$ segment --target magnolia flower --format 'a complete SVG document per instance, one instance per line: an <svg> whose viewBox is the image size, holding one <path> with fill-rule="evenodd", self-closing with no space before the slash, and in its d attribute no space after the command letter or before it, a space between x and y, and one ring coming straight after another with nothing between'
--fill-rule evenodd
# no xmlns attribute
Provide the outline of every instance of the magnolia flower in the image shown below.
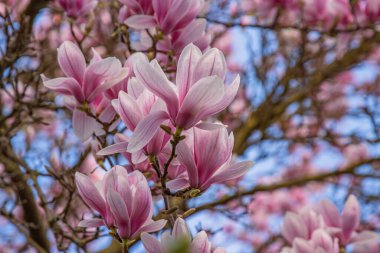
<svg viewBox="0 0 380 253"><path fill-rule="evenodd" d="M128 93L122 90L119 92L118 99L113 100L112 103L114 108L128 129L133 132L141 121L151 113L153 113L164 110L164 102L140 84L136 78L131 78L128 87ZM159 155L170 139L170 135L163 131L157 131L150 141L142 149L132 153L132 162L136 164L141 162L146 159L146 156L150 154L155 155ZM102 150L98 155L107 155L117 153L125 152L128 146L129 138L125 138L125 140L116 144L110 146Z"/></svg>
<svg viewBox="0 0 380 253"><path fill-rule="evenodd" d="M97 0L58 0L59 5L63 8L67 16L73 18L78 18L87 14L95 8L97 4Z"/></svg>
<svg viewBox="0 0 380 253"><path fill-rule="evenodd" d="M203 191L207 189L212 183L220 183L238 178L243 175L252 164L251 162L242 162L231 164L232 152L234 138L232 133L228 134L227 129L223 127L220 127L212 130L203 130L198 128L194 128L194 137L192 143L188 144L184 142L179 143L178 148L178 159L182 165L186 168L189 178L189 185L193 188L199 189Z"/></svg>
<svg viewBox="0 0 380 253"><path fill-rule="evenodd" d="M333 239L324 229L318 229L313 232L310 240L300 239L302 238L296 238L293 242L291 249L285 249L281 252L283 253L317 253L315 252L322 253L339 253L339 247L337 238Z"/></svg>
<svg viewBox="0 0 380 253"><path fill-rule="evenodd" d="M294 212L288 212L286 213L282 227L282 234L287 241L291 243L295 238L310 239L312 234L314 230L324 227L324 223L322 215L317 213L309 207L305 207L300 211L300 215Z"/></svg>
<svg viewBox="0 0 380 253"><path fill-rule="evenodd" d="M157 240L154 236L146 233L142 233L141 238L144 247L148 253L171 253L178 252L201 253L211 253L211 245L208 239L206 232L204 231L199 232L193 239L189 230L185 222L182 218L177 218L174 225L173 229L171 233L167 231L163 233L161 238L161 242ZM226 251L220 248L218 248L213 251L213 253L223 253Z"/></svg>
<svg viewBox="0 0 380 253"><path fill-rule="evenodd" d="M98 187L94 184L88 176L78 172L74 175L78 191L85 203L90 207L101 215L102 219L87 219L80 222L77 226L86 227L96 227L106 225L110 228L116 228L120 237L127 240L133 240L143 232L152 232L160 230L165 226L166 221L162 220L156 221L152 221L153 207L152 196L147 181L141 172L135 171L129 174L126 169L120 166L116 166L106 173Z"/></svg>
<svg viewBox="0 0 380 253"><path fill-rule="evenodd" d="M204 1L202 0L195 0L191 1L185 0L156 0L148 1L151 3L144 3L147 1L138 1L141 3L135 3L135 0L129 1L122 0L126 6L131 8L131 13L135 8L135 12L139 12L141 14L132 15L125 20L125 23L129 26L136 29L147 29L156 26L166 34L173 33L171 32L185 28L188 24L194 20L202 8ZM154 16L153 14L150 7L153 7ZM136 10L138 5L140 6L139 10ZM146 6L143 9L141 5Z"/></svg>
<svg viewBox="0 0 380 253"><path fill-rule="evenodd" d="M61 69L67 77L64 77L49 79L43 76L43 82L46 87L59 93L65 95L73 96L78 103L94 101L96 97L100 95L105 91L121 81L128 76L128 69L122 67L120 61L114 57L110 57L103 59L93 49L94 55L90 63L87 67L84 56L78 46L69 41L65 41L58 49L58 62Z"/></svg>
<svg viewBox="0 0 380 253"><path fill-rule="evenodd" d="M190 43L183 51L179 59L176 80L176 85L169 81L165 74L156 60L149 62L141 60L136 63L134 70L137 79L150 91L165 102L166 106L166 110L153 113L143 119L137 126L128 147L128 151L133 153L146 145L153 137L158 130L160 125L166 120L169 119L175 127L186 130L198 124L200 121L218 113L227 107L232 101L236 94L239 84L239 76L237 76L231 85L224 84L226 72L226 65L224 56L219 50L214 48L209 50L204 54L195 46Z"/></svg>
<svg viewBox="0 0 380 253"><path fill-rule="evenodd" d="M322 215L327 227L338 229L340 232L338 235L341 241L341 242L345 244L349 242L354 234L355 230L359 227L360 219L360 207L358 201L354 195L350 195L345 204L342 212L340 215L336 206L329 201L325 200L321 201L321 203L315 209Z"/></svg>
<svg viewBox="0 0 380 253"><path fill-rule="evenodd" d="M359 234L355 231L359 228L360 214L360 209L359 204L355 196L350 195L345 204L341 215L335 205L328 201L324 200L320 202L317 206L312 209L311 207L305 207L299 214L291 212L286 214L282 228L282 234L287 241L292 244L292 248L284 248L282 252L295 253L312 253L316 252L327 253L339 253L339 247L343 247L352 244L355 253L377 253L380 246L380 236L375 233L367 231L363 231Z"/></svg>

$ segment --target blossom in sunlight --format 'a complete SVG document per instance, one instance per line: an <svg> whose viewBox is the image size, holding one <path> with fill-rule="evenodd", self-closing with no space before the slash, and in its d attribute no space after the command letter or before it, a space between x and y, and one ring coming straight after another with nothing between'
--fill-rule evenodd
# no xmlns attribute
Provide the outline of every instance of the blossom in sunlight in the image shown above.
<svg viewBox="0 0 380 253"><path fill-rule="evenodd" d="M144 247L148 253L173 253L178 252L201 253L225 253L225 249L219 248L211 251L211 244L208 240L206 232L204 231L199 232L193 239L191 234L185 222L182 218L177 218L174 225L173 229L171 233L168 231L164 232L161 238L161 241L157 240L154 236L146 233L142 233L141 237Z"/></svg>
<svg viewBox="0 0 380 253"><path fill-rule="evenodd" d="M182 142L178 145L178 158L180 162L187 170L189 178L189 185L193 188L202 190L206 190L211 184L224 182L235 179L240 177L252 166L252 162L244 162L232 163L232 151L234 140L233 133L228 134L227 129L223 127L220 127L212 130L205 130L197 128L194 128L194 138L190 143Z"/></svg>
<svg viewBox="0 0 380 253"><path fill-rule="evenodd" d="M201 121L222 111L232 102L237 92L239 85L239 76L236 77L231 85L225 84L226 66L225 60L223 55L219 50L214 48L209 50L204 54L195 46L190 43L183 51L179 59L176 80L176 85L170 81L168 79L156 60L150 62L142 60L138 61L134 67L134 71L137 78L145 87L158 97L162 99L166 106L165 110L158 111L144 118L137 126L128 147L128 151L133 152L142 148L150 141L158 130L160 125L166 120L169 119L175 127L186 130L196 125Z"/></svg>
<svg viewBox="0 0 380 253"><path fill-rule="evenodd" d="M128 174L127 170L124 167L116 166L106 173L98 187L97 187L88 176L78 172L74 175L79 194L85 202L90 207L101 215L102 219L86 219L81 221L77 226L84 227L96 227L106 225L110 228L116 228L121 239L132 240L139 236L143 232L152 232L160 230L165 226L166 222L165 220L152 221L153 209L152 195L146 179L141 172L137 171Z"/></svg>

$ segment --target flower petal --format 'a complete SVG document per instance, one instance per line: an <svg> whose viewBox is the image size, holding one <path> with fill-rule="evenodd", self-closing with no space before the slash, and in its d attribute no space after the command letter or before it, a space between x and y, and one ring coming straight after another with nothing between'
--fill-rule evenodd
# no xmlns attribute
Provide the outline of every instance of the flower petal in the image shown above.
<svg viewBox="0 0 380 253"><path fill-rule="evenodd" d="M186 169L189 177L189 181L190 185L194 188L198 187L199 180L198 177L198 171L197 167L195 163L193 151L189 148L185 142L180 142L177 147L177 149L178 159L183 166L185 166Z"/></svg>
<svg viewBox="0 0 380 253"><path fill-rule="evenodd" d="M172 233L172 236L176 239L186 239L190 244L191 239L191 235L187 226L186 222L181 218L177 218L174 225Z"/></svg>
<svg viewBox="0 0 380 253"><path fill-rule="evenodd" d="M43 76L44 81L43 82L45 86L49 89L53 90L58 93L65 95L73 95L78 102L83 102L84 100L84 96L81 87L77 81L73 78L70 77L66 78L62 77L60 78L48 79L44 77Z"/></svg>
<svg viewBox="0 0 380 253"><path fill-rule="evenodd" d="M205 77L215 75L224 80L227 70L225 58L223 54L220 50L216 48L212 48L207 51L200 59L197 65L194 70L193 78L193 82L196 82L201 79Z"/></svg>
<svg viewBox="0 0 380 253"><path fill-rule="evenodd" d="M198 233L193 240L191 246L191 252L204 253L209 253L210 251L211 246L208 240L208 239L207 235L205 231L202 231Z"/></svg>
<svg viewBox="0 0 380 253"><path fill-rule="evenodd" d="M205 184L220 183L225 182L231 180L236 179L244 175L247 171L247 170L253 166L253 163L249 161L246 161L242 162L236 163L220 172L217 171L211 179Z"/></svg>
<svg viewBox="0 0 380 253"><path fill-rule="evenodd" d="M81 173L77 172L75 174L75 180L78 191L80 195L87 205L98 212L104 217L105 217L106 211L106 204L103 198L94 184L87 176Z"/></svg>
<svg viewBox="0 0 380 253"><path fill-rule="evenodd" d="M214 115L220 112L225 109L225 108L231 104L237 93L239 87L240 81L240 79L239 74L234 80L232 84L230 85L225 85L224 95L222 99L217 103L207 108L203 111L203 114L208 115Z"/></svg>
<svg viewBox="0 0 380 253"><path fill-rule="evenodd" d="M150 15L133 15L125 20L125 24L130 27L139 30L148 29L153 27L156 26L156 21L154 17Z"/></svg>
<svg viewBox="0 0 380 253"><path fill-rule="evenodd" d="M144 226L142 226L138 232L139 233L145 232L148 233L158 231L164 228L167 222L166 220L161 219L161 220L149 222L149 223L144 224ZM136 233L131 237L133 237L137 235L137 233Z"/></svg>
<svg viewBox="0 0 380 253"><path fill-rule="evenodd" d="M196 41L200 40L205 33L205 31L207 23L205 19L197 18L199 19L194 20L184 28L181 32L179 36L176 40L173 45L173 49L174 48L178 50L182 49L185 45L187 45L192 42L196 43Z"/></svg>
<svg viewBox="0 0 380 253"><path fill-rule="evenodd" d="M207 109L207 108L217 103L223 98L224 94L224 86L223 82L218 76L212 76L203 78L193 85L187 94L182 104L177 116L176 120L176 124L186 130L197 124L201 120L211 115L207 115L202 112Z"/></svg>
<svg viewBox="0 0 380 253"><path fill-rule="evenodd" d="M72 122L74 131L75 133L81 141L85 141L86 140L92 136L92 134L100 135L105 134L105 133L101 124L99 123L93 118L89 116L84 112L80 110L76 109L74 109Z"/></svg>
<svg viewBox="0 0 380 253"><path fill-rule="evenodd" d="M180 103L181 103L189 90L192 84L191 80L193 73L193 71L197 63L202 55L201 51L195 45L191 44L190 44L184 48L179 58L177 70L176 83L179 89L179 99Z"/></svg>
<svg viewBox="0 0 380 253"><path fill-rule="evenodd" d="M176 86L167 79L167 78L162 72L158 70L158 67L154 67L155 64L150 64L143 60L138 60L134 67L134 71L137 79L153 93L162 99L163 99L166 104L168 111L173 118L178 110L178 99L177 94L174 88Z"/></svg>
<svg viewBox="0 0 380 253"><path fill-rule="evenodd" d="M120 91L119 93L117 106L117 110L121 118L130 131L134 131L139 122L142 120L143 115L141 111L140 112L140 107L135 99L125 92L124 91Z"/></svg>
<svg viewBox="0 0 380 253"><path fill-rule="evenodd" d="M103 220L102 219L94 218L92 219L87 219L80 221L78 225L76 226L81 227L98 227L103 226L105 225Z"/></svg>
<svg viewBox="0 0 380 253"><path fill-rule="evenodd" d="M141 149L148 144L148 143L154 136L157 131L160 130L160 126L162 122L166 120L168 117L167 113L162 111L158 111L152 113L146 117L142 120L140 122L137 126L134 133L131 138L130 142L127 149L128 152L133 153Z"/></svg>
<svg viewBox="0 0 380 253"><path fill-rule="evenodd" d="M345 204L344 208L342 212L342 233L343 237L345 240L349 240L353 232L358 228L360 221L360 207L358 201L354 195L350 195L348 199Z"/></svg>
<svg viewBox="0 0 380 253"><path fill-rule="evenodd" d="M118 192L116 192L111 189L107 191L107 204L108 204L116 222L118 226L119 234L122 238L129 236L129 220L127 207L123 199Z"/></svg>
<svg viewBox="0 0 380 253"><path fill-rule="evenodd" d="M57 49L58 53L58 62L62 70L66 76L71 77L77 80L80 85L83 81L83 79L86 67L86 63L83 54L77 45L70 41L66 41L61 44L61 46Z"/></svg>
<svg viewBox="0 0 380 253"><path fill-rule="evenodd" d="M145 232L144 231L141 235L141 237L142 243L145 249L148 253L163 253L160 249L160 242L153 236Z"/></svg>
<svg viewBox="0 0 380 253"><path fill-rule="evenodd" d="M297 237L306 239L308 235L308 231L306 226L304 222L298 214L291 212L287 212L285 216L283 224L281 230L283 236L290 244Z"/></svg>

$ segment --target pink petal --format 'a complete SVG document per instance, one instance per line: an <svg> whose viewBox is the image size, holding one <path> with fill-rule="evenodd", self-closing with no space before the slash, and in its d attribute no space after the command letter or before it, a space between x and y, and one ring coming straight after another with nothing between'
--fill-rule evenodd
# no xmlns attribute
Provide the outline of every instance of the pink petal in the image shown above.
<svg viewBox="0 0 380 253"><path fill-rule="evenodd" d="M58 93L60 93L64 95L73 95L78 102L83 102L84 100L84 96L81 87L77 81L73 78L70 77L66 78L60 77L62 78L47 79L43 76L44 81L43 82L45 86L49 89L53 90Z"/></svg>
<svg viewBox="0 0 380 253"><path fill-rule="evenodd" d="M281 229L283 237L290 243L297 237L307 239L308 233L307 228L303 221L299 215L292 212L287 212L285 216L283 224Z"/></svg>
<svg viewBox="0 0 380 253"><path fill-rule="evenodd" d="M351 194L345 204L342 214L342 233L345 240L349 240L353 232L358 228L360 221L360 207L358 202L355 196Z"/></svg>
<svg viewBox="0 0 380 253"><path fill-rule="evenodd" d="M177 218L174 225L172 233L172 235L174 238L175 239L186 239L190 244L191 239L191 235L187 226L186 222L181 218Z"/></svg>
<svg viewBox="0 0 380 253"><path fill-rule="evenodd" d="M208 240L208 239L207 235L205 231L202 231L198 233L193 240L191 246L191 252L193 253L197 252L198 253L209 253L210 251L211 246Z"/></svg>
<svg viewBox="0 0 380 253"><path fill-rule="evenodd" d="M240 177L244 175L247 171L247 170L253 166L253 163L249 161L246 161L242 162L236 163L220 172L218 172L209 180L211 181L206 183L210 184L215 183L220 183L239 178Z"/></svg>
<svg viewBox="0 0 380 253"><path fill-rule="evenodd" d="M119 92L118 104L118 108L117 110L121 118L129 130L133 131L136 129L135 128L142 119L143 115L141 111L140 112L140 107L137 103L135 99L128 94L123 91Z"/></svg>
<svg viewBox="0 0 380 253"><path fill-rule="evenodd" d="M189 177L189 182L191 186L195 188L198 187L199 182L198 175L198 171L197 167L195 163L193 151L189 148L185 142L180 142L177 147L177 152L178 158L181 164L185 166Z"/></svg>
<svg viewBox="0 0 380 253"><path fill-rule="evenodd" d="M228 126L218 122L219 123L215 123L207 122L203 121L203 122L197 124L195 127L203 130L211 131L223 128L227 128Z"/></svg>
<svg viewBox="0 0 380 253"><path fill-rule="evenodd" d="M75 133L81 141L85 141L86 140L92 136L92 134L100 135L105 134L105 133L101 124L99 123L93 118L89 116L84 112L80 110L76 109L74 109L72 122L74 131Z"/></svg>
<svg viewBox="0 0 380 253"><path fill-rule="evenodd" d="M178 108L178 98L175 90L174 89L175 85L169 81L165 75L156 68L155 69L154 65L142 60L136 62L134 69L135 74L139 81L145 86L153 93L164 100L167 106L168 111L172 117L176 115Z"/></svg>
<svg viewBox="0 0 380 253"><path fill-rule="evenodd" d="M225 79L226 71L226 62L224 56L222 52L216 48L212 48L207 51L200 59L197 65L194 70L193 81L193 82L197 82L199 80L205 77L215 75L222 79L223 80Z"/></svg>
<svg viewBox="0 0 380 253"><path fill-rule="evenodd" d="M94 218L92 219L88 219L80 221L78 225L76 226L81 227L98 227L103 226L105 225L103 220L101 219Z"/></svg>
<svg viewBox="0 0 380 253"><path fill-rule="evenodd" d="M137 99L144 90L146 90L144 85L143 85L138 81L136 77L133 77L129 79L128 84L127 90L128 94L136 99Z"/></svg>
<svg viewBox="0 0 380 253"><path fill-rule="evenodd" d="M186 96L182 104L177 116L176 121L177 126L184 128L185 130L190 128L195 125L201 120L212 115L206 115L203 111L217 103L223 98L224 94L224 85L222 80L216 76L212 76L203 78L193 85Z"/></svg>
<svg viewBox="0 0 380 253"><path fill-rule="evenodd" d="M128 217L128 213L126 205L119 193L112 190L107 191L107 202L114 217L118 226L119 234L122 238L126 238L129 234Z"/></svg>
<svg viewBox="0 0 380 253"><path fill-rule="evenodd" d="M220 112L226 108L231 104L235 97L239 88L240 80L239 74L234 80L232 84L230 85L225 85L224 97L217 103L207 108L202 112L206 115L214 115Z"/></svg>
<svg viewBox="0 0 380 253"><path fill-rule="evenodd" d="M85 96L89 97L96 89L100 85L108 78L117 77L121 69L122 69L120 61L113 57L109 57L92 63L88 66L85 72L83 88Z"/></svg>
<svg viewBox="0 0 380 253"><path fill-rule="evenodd" d="M191 78L193 74L193 71L197 63L202 55L201 51L197 47L192 44L189 44L189 45L185 47L180 56L179 59L177 66L177 70L176 83L179 89L179 99L180 103L181 103L192 85Z"/></svg>
<svg viewBox="0 0 380 253"><path fill-rule="evenodd" d="M318 212L322 215L327 226L334 227L340 227L341 225L341 218L338 210L336 206L329 201L325 200L321 201L317 208Z"/></svg>
<svg viewBox="0 0 380 253"><path fill-rule="evenodd" d="M325 252L333 252L334 245L333 240L329 234L325 231L322 229L318 229L314 231L312 235L312 240L314 247L319 247L325 250Z"/></svg>
<svg viewBox="0 0 380 253"><path fill-rule="evenodd" d="M102 58L100 54L93 48L91 48L91 49L93 56L91 59L90 64L90 65L101 60L102 60Z"/></svg>
<svg viewBox="0 0 380 253"><path fill-rule="evenodd" d="M98 212L104 217L105 217L106 213L106 205L104 200L91 180L85 175L81 173L77 172L75 174L75 180L78 191L80 195L87 205Z"/></svg>
<svg viewBox="0 0 380 253"><path fill-rule="evenodd" d="M172 47L178 50L182 49L185 45L187 45L192 42L193 42L195 45L196 41L201 40L203 35L204 35L207 23L205 19L200 18L193 21L184 28L181 32L179 36L175 41Z"/></svg>
<svg viewBox="0 0 380 253"><path fill-rule="evenodd" d="M139 230L142 225L145 224L148 219L151 219L150 215L153 208L151 192L149 187L146 182L139 182L136 186L136 191L133 197L133 205L131 217L131 229L132 233L133 233ZM149 231L144 231L147 232Z"/></svg>
<svg viewBox="0 0 380 253"><path fill-rule="evenodd" d="M66 76L71 77L77 80L80 85L83 81L83 77L85 72L86 66L85 59L80 49L74 43L69 41L64 41L61 45L57 50L58 52L58 62L62 70Z"/></svg>
<svg viewBox="0 0 380 253"><path fill-rule="evenodd" d="M143 162L147 160L147 156L145 154L143 150L138 150L140 151L137 151L131 154L131 162L134 164L138 164Z"/></svg>
<svg viewBox="0 0 380 253"><path fill-rule="evenodd" d="M116 114L115 110L109 102L109 101L105 99L102 101L107 101L103 104L106 104L106 108L100 113L99 118L100 121L106 123L111 123L114 118ZM114 129L108 129L111 131Z"/></svg>
<svg viewBox="0 0 380 253"><path fill-rule="evenodd" d="M167 113L162 111L158 111L152 113L143 119L137 126L134 133L131 138L127 151L131 153L133 153L141 149L148 144L148 143L154 136L157 131L161 131L160 126L168 117Z"/></svg>
<svg viewBox="0 0 380 253"><path fill-rule="evenodd" d="M314 248L309 242L303 239L299 238L295 238L293 245L294 253L315 253Z"/></svg>
<svg viewBox="0 0 380 253"><path fill-rule="evenodd" d="M147 233L159 231L164 228L167 222L168 221L164 220L160 219L162 220L154 221L150 222L141 227L141 229L137 232L140 233L145 232ZM137 234L136 232L132 237L136 236Z"/></svg>
<svg viewBox="0 0 380 253"><path fill-rule="evenodd" d="M181 190L186 188L190 186L188 180L184 178L178 178L171 180L168 183L167 181L167 186L170 190L175 191Z"/></svg>
<svg viewBox="0 0 380 253"><path fill-rule="evenodd" d="M141 237L142 243L145 249L148 253L163 253L160 249L160 242L153 236L145 232L144 231L141 235Z"/></svg>
<svg viewBox="0 0 380 253"><path fill-rule="evenodd" d="M153 27L156 26L156 21L154 17L150 15L133 15L125 20L125 24L130 27L139 30L148 29Z"/></svg>
<svg viewBox="0 0 380 253"><path fill-rule="evenodd" d="M119 72L114 75L109 76L104 78L104 81L100 83L100 85L99 86L95 88L95 90L88 95L88 101L92 101L95 97L99 95L105 91L111 88L115 85L116 85L128 77L129 73L129 72L128 68L120 68Z"/></svg>

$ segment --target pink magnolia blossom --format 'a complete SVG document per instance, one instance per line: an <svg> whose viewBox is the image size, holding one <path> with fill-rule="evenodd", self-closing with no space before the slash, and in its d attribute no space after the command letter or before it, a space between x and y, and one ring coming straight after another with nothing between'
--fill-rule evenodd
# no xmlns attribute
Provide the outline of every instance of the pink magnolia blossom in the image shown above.
<svg viewBox="0 0 380 253"><path fill-rule="evenodd" d="M369 0L365 1L366 5L365 6L365 13L370 19L375 20L379 18L380 16L380 1L378 0Z"/></svg>
<svg viewBox="0 0 380 253"><path fill-rule="evenodd" d="M355 230L357 230L359 226L360 220L360 207L358 202L355 196L350 195L347 201L344 206L342 213L340 215L338 210L335 205L330 202L326 200L322 201L316 208L323 217L327 227L339 229L341 231L338 235L342 243L347 244L351 239L354 234Z"/></svg>
<svg viewBox="0 0 380 253"><path fill-rule="evenodd" d="M224 182L238 178L242 176L252 164L251 162L241 162L233 164L231 163L234 138L232 133L228 134L227 129L223 127L220 127L212 130L203 130L198 128L194 128L194 140L188 144L184 142L179 143L178 148L178 158L181 164L186 168L189 178L189 185L193 188L202 190L206 190L211 184Z"/></svg>
<svg viewBox="0 0 380 253"><path fill-rule="evenodd" d="M354 247L355 252L362 252L373 253L378 252L380 240L380 236L375 233L364 231L358 234L360 219L360 209L359 204L355 196L350 195L345 204L341 215L335 205L330 202L325 200L321 201L318 205L313 208L307 206L298 213L287 213L282 227L282 234L287 241L292 244L292 249L286 248L282 252L297 253L301 252L308 253L313 253L315 249L322 248L317 252L330 253L339 253L339 247L344 247L350 244Z"/></svg>
<svg viewBox="0 0 380 253"><path fill-rule="evenodd" d="M214 48L209 50L204 54L195 46L191 44L185 48L180 57L178 64L176 80L176 85L170 82L156 60L149 62L141 60L136 63L134 70L137 79L150 91L165 102L166 106L166 110L151 114L143 119L137 126L128 148L128 152L134 152L145 146L153 137L158 130L160 125L168 118L176 128L187 130L199 123L200 121L218 113L227 107L232 101L236 94L239 84L239 76L237 76L231 85L226 85L224 81L226 73L226 63L223 55L219 50Z"/></svg>
<svg viewBox="0 0 380 253"><path fill-rule="evenodd" d="M93 10L96 6L97 4L97 0L57 0L59 5L63 8L67 16L71 18L79 18L87 14Z"/></svg>
<svg viewBox="0 0 380 253"><path fill-rule="evenodd" d="M182 0L155 0L147 2L149 1L122 1L127 7L131 7L131 12L136 12L141 14L131 16L124 21L129 26L136 29L143 29L150 28L156 25L166 34L168 34L185 27L194 20L201 9L203 4L203 0L196 0L192 1ZM151 6L153 9L154 15L151 14Z"/></svg>
<svg viewBox="0 0 380 253"><path fill-rule="evenodd" d="M322 253L339 253L339 249L338 240L333 238L329 233L322 229L318 229L313 232L310 240L300 239L302 238L296 238L293 242L292 249L286 248L281 251L283 253L317 253L315 252Z"/></svg>
<svg viewBox="0 0 380 253"><path fill-rule="evenodd" d="M153 232L162 229L167 222L163 220L155 221L152 220L153 210L153 204L150 189L146 180L141 172L135 171L129 174L125 168L120 166L116 166L106 173L102 180L100 185L96 186L89 177L81 173L77 172L75 176L76 183L79 193L86 204L101 215L103 219L87 219L80 222L77 226L86 227L96 227L106 225L111 228L116 228L121 239L133 239L143 232Z"/></svg>
<svg viewBox="0 0 380 253"><path fill-rule="evenodd" d="M299 214L292 212L287 212L285 216L284 221L282 228L282 234L288 242L292 242L295 238L310 239L313 231L324 226L323 216L317 213L309 207L306 207L301 210Z"/></svg>
<svg viewBox="0 0 380 253"><path fill-rule="evenodd" d="M114 57L110 57L103 59L94 51L93 57L89 65L86 67L86 62L82 52L75 44L69 41L65 41L58 49L58 62L61 69L67 77L61 77L52 79L48 79L43 76L44 85L48 88L64 95L73 96L77 102L81 103L94 101L96 97L100 95L105 91L118 83L128 76L128 69L122 67L120 61Z"/></svg>
<svg viewBox="0 0 380 253"><path fill-rule="evenodd" d="M203 50L208 47L210 39L205 33L206 25L206 19L196 18L200 13L205 3L203 0L195 0L191 1L183 0L153 0L148 3L145 1L122 1L125 5L120 11L119 16L119 20L126 23L130 27L141 31L140 41L134 44L134 48L138 50L149 50L154 43L151 38L144 29L150 29L150 32L158 32L161 37L155 45L157 50L170 52L173 51L177 57L182 51L187 44L193 43ZM167 61L167 56L159 53L156 57L163 61Z"/></svg>
<svg viewBox="0 0 380 253"><path fill-rule="evenodd" d="M201 253L223 253L226 251L222 248L218 248L211 252L211 245L208 239L206 232L204 231L199 232L193 239L185 221L181 218L177 218L174 225L173 229L171 233L167 231L163 233L161 238L161 242L157 240L154 236L146 233L142 233L141 237L144 247L148 253L159 253L178 252Z"/></svg>

